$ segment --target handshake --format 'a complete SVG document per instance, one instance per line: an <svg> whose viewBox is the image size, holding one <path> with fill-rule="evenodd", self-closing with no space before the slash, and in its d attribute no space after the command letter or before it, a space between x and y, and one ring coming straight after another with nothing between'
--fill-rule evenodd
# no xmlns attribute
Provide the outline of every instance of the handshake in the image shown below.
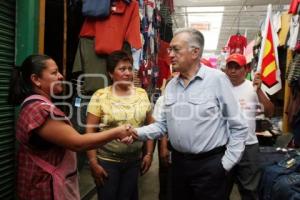
<svg viewBox="0 0 300 200"><path fill-rule="evenodd" d="M138 140L138 135L136 130L129 124L125 124L125 125L120 126L116 128L117 137L118 141L123 142L121 143L129 144L133 143L134 140Z"/></svg>

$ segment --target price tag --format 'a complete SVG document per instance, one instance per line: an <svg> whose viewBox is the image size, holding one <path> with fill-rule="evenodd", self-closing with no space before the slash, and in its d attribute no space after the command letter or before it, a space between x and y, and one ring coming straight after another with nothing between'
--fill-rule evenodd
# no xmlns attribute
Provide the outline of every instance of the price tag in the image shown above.
<svg viewBox="0 0 300 200"><path fill-rule="evenodd" d="M82 98L76 97L75 100L75 107L80 107L81 99Z"/></svg>

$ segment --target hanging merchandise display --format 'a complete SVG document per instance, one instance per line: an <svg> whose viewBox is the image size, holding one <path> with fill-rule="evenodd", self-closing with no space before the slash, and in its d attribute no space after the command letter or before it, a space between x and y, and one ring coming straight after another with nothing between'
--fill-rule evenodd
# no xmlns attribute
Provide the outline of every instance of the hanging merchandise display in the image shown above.
<svg viewBox="0 0 300 200"><path fill-rule="evenodd" d="M164 80L167 81L171 75L170 66L170 64L164 59L158 58L158 65L159 69L158 74L158 78L156 83L156 87L161 88L163 84Z"/></svg>
<svg viewBox="0 0 300 200"><path fill-rule="evenodd" d="M109 54L114 51L122 49L123 42L126 41L130 44L130 46L136 49L140 49L142 46L140 35L140 25L139 10L139 6L137 1L133 1L129 4L121 0L118 1L114 1L111 8L111 14L107 19L103 20L98 20L91 18L86 18L80 33L80 37L94 38L94 46L96 54Z"/></svg>
<svg viewBox="0 0 300 200"><path fill-rule="evenodd" d="M173 8L168 7L169 3L173 5L172 0L164 2L156 0L139 1L123 0L115 0L111 2L109 15L104 18L89 16L83 13L86 17L84 22L81 28L78 48L73 66L73 73L81 73L85 75L79 81L82 86L80 90L84 94L91 94L98 89L106 86L109 82L107 78L106 65L106 59L107 55L116 50L122 49L133 55L134 60L134 68L136 74L138 74L142 85L149 93L161 85L163 81L169 78L170 74L170 62L166 50L173 35L172 28L172 20L170 15ZM93 2L89 2L89 6L92 5ZM136 73L139 69L140 73ZM156 68L153 71L152 67Z"/></svg>
<svg viewBox="0 0 300 200"><path fill-rule="evenodd" d="M299 4L299 0L291 0L289 9L288 13L293 14L297 14Z"/></svg>
<svg viewBox="0 0 300 200"><path fill-rule="evenodd" d="M292 15L287 12L283 12L281 16L281 28L278 35L279 39L279 46L284 46L286 45L287 37L288 39L289 28L291 17Z"/></svg>
<svg viewBox="0 0 300 200"><path fill-rule="evenodd" d="M289 38L287 42L287 45L290 49L295 50L296 45L297 41L298 34L299 30L299 15L295 15L291 17L289 28Z"/></svg>
<svg viewBox="0 0 300 200"><path fill-rule="evenodd" d="M249 42L245 49L244 55L245 55L247 63L250 63L254 57L253 54L253 49L255 44L255 40L251 40L253 41Z"/></svg>
<svg viewBox="0 0 300 200"><path fill-rule="evenodd" d="M171 11L164 2L146 0L148 1L144 1L144 7L140 9L142 17L141 22L141 30L143 37L143 48L142 57L143 61L139 69L139 73L141 82L144 89L146 89L150 96L159 88L162 86L163 82L167 80L170 76L170 61L167 53L167 49L171 40L173 35L172 28L172 20L170 15Z"/></svg>
<svg viewBox="0 0 300 200"><path fill-rule="evenodd" d="M171 75L170 63L170 59L167 50L169 47L169 43L161 39L159 42L158 57L157 64L159 68L158 78L156 86L159 88L160 88L164 85L162 84L169 79Z"/></svg>
<svg viewBox="0 0 300 200"><path fill-rule="evenodd" d="M83 0L82 3L82 12L83 16L88 17L93 17L102 19L108 17L110 13L111 7L111 1L109 0Z"/></svg>
<svg viewBox="0 0 300 200"><path fill-rule="evenodd" d="M209 67L213 68L213 66L211 62L207 59L205 58L201 58L200 62L201 64L206 66Z"/></svg>
<svg viewBox="0 0 300 200"><path fill-rule="evenodd" d="M244 52L245 47L246 49L247 43L247 38L239 33L238 31L235 35L230 36L227 46L229 49L229 53L232 54L236 53L243 54Z"/></svg>

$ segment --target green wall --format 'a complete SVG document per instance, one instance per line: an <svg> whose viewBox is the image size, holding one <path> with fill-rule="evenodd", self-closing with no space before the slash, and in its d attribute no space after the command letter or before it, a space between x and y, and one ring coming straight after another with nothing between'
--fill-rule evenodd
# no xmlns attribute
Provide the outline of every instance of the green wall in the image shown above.
<svg viewBox="0 0 300 200"><path fill-rule="evenodd" d="M17 66L21 65L22 61L29 55L34 53L38 53L38 38L39 26L38 28L39 22L39 0L16 0L16 56L16 60L15 62Z"/></svg>

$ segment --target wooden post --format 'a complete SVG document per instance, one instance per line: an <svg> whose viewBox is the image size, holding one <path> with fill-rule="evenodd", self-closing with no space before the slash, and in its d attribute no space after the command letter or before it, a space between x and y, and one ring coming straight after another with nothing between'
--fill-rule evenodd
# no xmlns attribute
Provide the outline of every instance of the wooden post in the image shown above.
<svg viewBox="0 0 300 200"><path fill-rule="evenodd" d="M283 133L286 134L291 130L289 130L288 121L288 116L285 112L287 108L288 104L288 102L290 95L290 86L289 88L288 83L286 79L285 81L285 85L284 100L283 117L283 123L282 125ZM286 70L287 73L290 63L292 62L293 54L292 50L288 49L287 52Z"/></svg>
<svg viewBox="0 0 300 200"><path fill-rule="evenodd" d="M38 53L43 54L44 54L44 46L45 30L45 1L47 0L39 0L39 23L38 40Z"/></svg>
<svg viewBox="0 0 300 200"><path fill-rule="evenodd" d="M67 0L64 0L64 21L63 38L63 75L66 79L67 76L67 72L66 74L67 68Z"/></svg>

